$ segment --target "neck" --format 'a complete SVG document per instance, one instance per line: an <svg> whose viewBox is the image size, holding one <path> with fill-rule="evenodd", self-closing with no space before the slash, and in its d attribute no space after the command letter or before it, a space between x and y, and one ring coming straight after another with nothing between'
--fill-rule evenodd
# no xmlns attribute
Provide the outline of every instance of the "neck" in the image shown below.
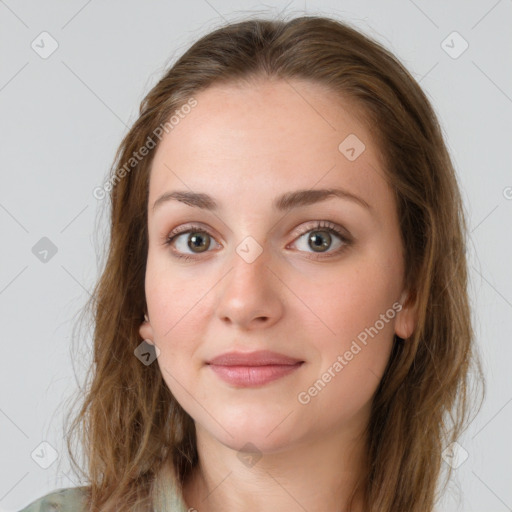
<svg viewBox="0 0 512 512"><path fill-rule="evenodd" d="M243 454L217 441L196 425L199 462L183 486L183 494L187 506L202 512L233 512L241 510L261 511L276 510L319 512L348 510L349 502L358 481L365 473L365 449L364 440L348 431L324 433L316 439L269 453L255 455ZM351 511L362 512L360 492L353 499Z"/></svg>

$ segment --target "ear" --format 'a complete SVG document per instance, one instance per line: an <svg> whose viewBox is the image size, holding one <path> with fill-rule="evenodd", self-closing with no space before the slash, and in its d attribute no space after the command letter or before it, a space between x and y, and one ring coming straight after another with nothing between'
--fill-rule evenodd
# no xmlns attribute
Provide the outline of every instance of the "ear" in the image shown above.
<svg viewBox="0 0 512 512"><path fill-rule="evenodd" d="M143 322L140 326L139 329L139 333L142 339L146 341L148 343L154 345L154 340L153 342L154 334L148 317L145 313L145 318Z"/></svg>
<svg viewBox="0 0 512 512"><path fill-rule="evenodd" d="M413 334L417 324L417 304L414 296L409 293L409 291L405 290L400 297L400 304L402 305L402 309L397 314L395 324L395 331L396 335L405 340Z"/></svg>

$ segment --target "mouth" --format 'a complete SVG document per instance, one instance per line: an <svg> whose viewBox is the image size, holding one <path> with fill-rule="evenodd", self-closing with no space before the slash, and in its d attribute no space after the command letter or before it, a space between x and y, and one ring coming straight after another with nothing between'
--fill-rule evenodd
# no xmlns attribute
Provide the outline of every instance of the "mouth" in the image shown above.
<svg viewBox="0 0 512 512"><path fill-rule="evenodd" d="M209 368L220 378L224 381L236 387L255 387L264 385L293 373L303 365L305 361L269 351L259 351L257 352L248 353L232 352L223 354L214 358L206 363Z"/></svg>

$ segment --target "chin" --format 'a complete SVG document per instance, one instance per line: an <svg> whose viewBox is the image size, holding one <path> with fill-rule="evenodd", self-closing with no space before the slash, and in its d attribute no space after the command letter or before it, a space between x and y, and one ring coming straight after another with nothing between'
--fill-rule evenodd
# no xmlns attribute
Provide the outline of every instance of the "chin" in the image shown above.
<svg viewBox="0 0 512 512"><path fill-rule="evenodd" d="M292 442L292 437L297 434L291 423L284 422L280 425L284 417L275 418L270 416L265 419L261 417L257 419L253 416L247 415L244 421L238 422L224 420L219 416L219 423L227 428L225 430L218 424L209 422L208 427L209 434L216 438L217 441L236 451L242 450L249 442L252 445L258 450L265 453L277 452L283 449Z"/></svg>
<svg viewBox="0 0 512 512"><path fill-rule="evenodd" d="M266 433L241 431L240 433L233 433L233 438L226 434L220 439L217 440L234 451L243 453L248 452L255 452L261 454L277 453L283 450L290 441L288 436L288 440L270 439Z"/></svg>

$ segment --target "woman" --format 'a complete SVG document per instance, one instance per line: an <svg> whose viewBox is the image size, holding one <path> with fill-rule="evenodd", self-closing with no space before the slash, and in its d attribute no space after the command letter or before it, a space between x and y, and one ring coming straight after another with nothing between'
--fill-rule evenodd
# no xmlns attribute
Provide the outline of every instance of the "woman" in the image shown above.
<svg viewBox="0 0 512 512"><path fill-rule="evenodd" d="M325 17L306 17L283 21L249 20L221 28L196 41L142 101L139 118L120 145L109 181L102 187L112 195L111 235L108 259L91 302L95 317L94 361L89 388L67 439L71 458L71 435L81 431L90 486L57 491L33 503L24 511L47 510L52 502L67 510L197 510L201 512L252 510L387 512L432 512L437 498L443 451L458 439L469 418L469 371L473 363L482 378L470 319L465 252L466 225L456 177L433 110L417 83L391 53L350 27Z"/></svg>

